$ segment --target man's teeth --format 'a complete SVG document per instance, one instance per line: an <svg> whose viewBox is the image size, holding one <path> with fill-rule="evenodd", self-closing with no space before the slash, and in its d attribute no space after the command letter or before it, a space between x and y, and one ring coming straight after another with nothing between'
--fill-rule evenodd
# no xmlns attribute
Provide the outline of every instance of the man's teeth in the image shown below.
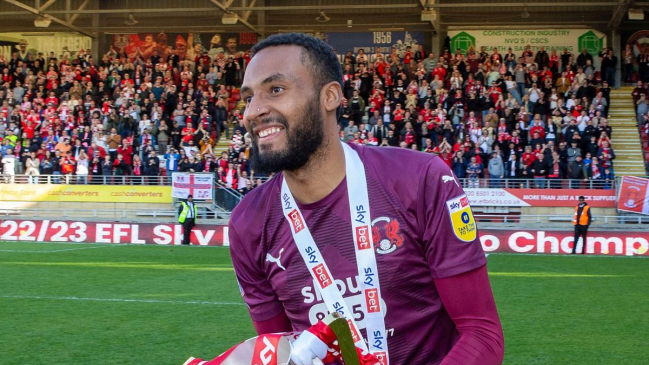
<svg viewBox="0 0 649 365"><path fill-rule="evenodd" d="M259 137L263 138L271 134L273 134L278 132L282 129L275 127L274 128L270 128L263 130L260 132L259 133Z"/></svg>

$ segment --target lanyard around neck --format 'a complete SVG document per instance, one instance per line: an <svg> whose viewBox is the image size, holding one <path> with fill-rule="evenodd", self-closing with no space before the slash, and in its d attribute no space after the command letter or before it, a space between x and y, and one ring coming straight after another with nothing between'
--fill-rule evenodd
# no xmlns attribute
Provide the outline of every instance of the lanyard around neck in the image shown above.
<svg viewBox="0 0 649 365"><path fill-rule="evenodd" d="M372 240L370 210L365 168L357 152L343 142L345 157L346 180L353 238L359 277L359 285L365 300L361 300L370 352L376 356L383 364L388 365L387 339L384 320L385 304L382 299L374 247ZM343 298L323 257L286 182L284 177L281 190L281 203L285 217L290 223L292 235L300 253L323 298L325 304L330 312L337 312L349 322L355 344L359 349L367 350L367 346L361 335L351 310Z"/></svg>

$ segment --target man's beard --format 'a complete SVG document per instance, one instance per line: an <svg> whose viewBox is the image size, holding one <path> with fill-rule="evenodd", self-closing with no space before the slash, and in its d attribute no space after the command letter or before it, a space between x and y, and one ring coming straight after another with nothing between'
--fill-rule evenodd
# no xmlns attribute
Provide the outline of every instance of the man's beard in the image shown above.
<svg viewBox="0 0 649 365"><path fill-rule="evenodd" d="M286 136L286 145L283 149L276 151L261 151L256 136L252 137L252 153L250 158L253 169L258 172L269 173L273 173L281 171L295 171L305 166L322 145L324 140L324 128L322 115L317 96L307 104L300 121L293 123L293 127L289 128L288 121L282 116L265 118L259 125L262 125L274 122L283 126Z"/></svg>

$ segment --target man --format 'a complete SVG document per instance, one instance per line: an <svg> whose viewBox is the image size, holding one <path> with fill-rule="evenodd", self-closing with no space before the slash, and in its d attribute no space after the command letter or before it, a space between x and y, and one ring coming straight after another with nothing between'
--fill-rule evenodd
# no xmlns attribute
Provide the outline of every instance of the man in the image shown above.
<svg viewBox="0 0 649 365"><path fill-rule="evenodd" d="M488 166L490 177L490 188L501 188L501 181L504 177L505 173L504 164L501 157L497 151L493 151L492 156L489 161Z"/></svg>
<svg viewBox="0 0 649 365"><path fill-rule="evenodd" d="M592 221L592 217L591 213L590 208L586 202L584 196L579 196L579 204L575 207L575 211L574 216L572 222L574 226L575 231L573 248L572 250L572 254L576 253L577 246L579 237L582 237L582 247L581 254L584 254L586 245L587 231L589 226Z"/></svg>
<svg viewBox="0 0 649 365"><path fill-rule="evenodd" d="M303 34L282 34L269 37L256 45L240 91L246 106L243 122L252 137L254 171L277 172L276 177L248 194L232 213L229 227L232 259L242 294L258 334L306 329L327 311L337 311L348 319L357 336L357 347L367 348L363 339L367 332L371 353L395 364L501 364L503 354L502 331L487 275L486 263L466 196L447 165L437 156L404 149L384 149L342 144L339 139L337 120L342 98L342 74L335 54L328 44ZM292 357L296 364L311 364L310 359L323 357L322 346L328 345L304 332ZM370 304L360 306L356 319L365 318L364 322L355 322L347 305L357 300ZM418 176L416 189L402 183L403 176ZM347 283L341 291L331 282ZM385 328L393 329L386 337Z"/></svg>
<svg viewBox="0 0 649 365"><path fill-rule="evenodd" d="M10 147L2 157L1 155L2 172L5 176L4 179L4 183L14 183L14 179L16 167L16 163L17 161L13 151Z"/></svg>
<svg viewBox="0 0 649 365"><path fill-rule="evenodd" d="M182 245L190 245L190 238L192 229L195 225L195 221L197 213L197 209L193 202L193 197L190 193L187 197L186 201L181 201L178 212L179 216L178 218L178 222L183 225L183 238Z"/></svg>
<svg viewBox="0 0 649 365"><path fill-rule="evenodd" d="M344 128L345 140L345 142L349 142L353 139L355 134L359 132L359 131L358 127L354 125L354 120L350 118L348 126Z"/></svg>

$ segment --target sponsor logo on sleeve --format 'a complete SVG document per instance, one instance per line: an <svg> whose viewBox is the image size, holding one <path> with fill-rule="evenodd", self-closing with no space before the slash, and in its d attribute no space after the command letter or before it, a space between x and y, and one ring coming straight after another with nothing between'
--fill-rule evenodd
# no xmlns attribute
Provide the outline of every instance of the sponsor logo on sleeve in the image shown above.
<svg viewBox="0 0 649 365"><path fill-rule="evenodd" d="M322 263L321 263L312 269L322 289L326 288L327 287L332 284L332 281L329 275L329 274Z"/></svg>
<svg viewBox="0 0 649 365"><path fill-rule="evenodd" d="M298 233L305 228L302 217L301 218L300 212L296 209L289 213L289 217L292 225L293 227L294 233Z"/></svg>
<svg viewBox="0 0 649 365"><path fill-rule="evenodd" d="M446 203L450 218L452 227L454 232L458 239L465 242L471 242L475 240L477 236L477 226L475 221L467 198L465 194L449 199Z"/></svg>

